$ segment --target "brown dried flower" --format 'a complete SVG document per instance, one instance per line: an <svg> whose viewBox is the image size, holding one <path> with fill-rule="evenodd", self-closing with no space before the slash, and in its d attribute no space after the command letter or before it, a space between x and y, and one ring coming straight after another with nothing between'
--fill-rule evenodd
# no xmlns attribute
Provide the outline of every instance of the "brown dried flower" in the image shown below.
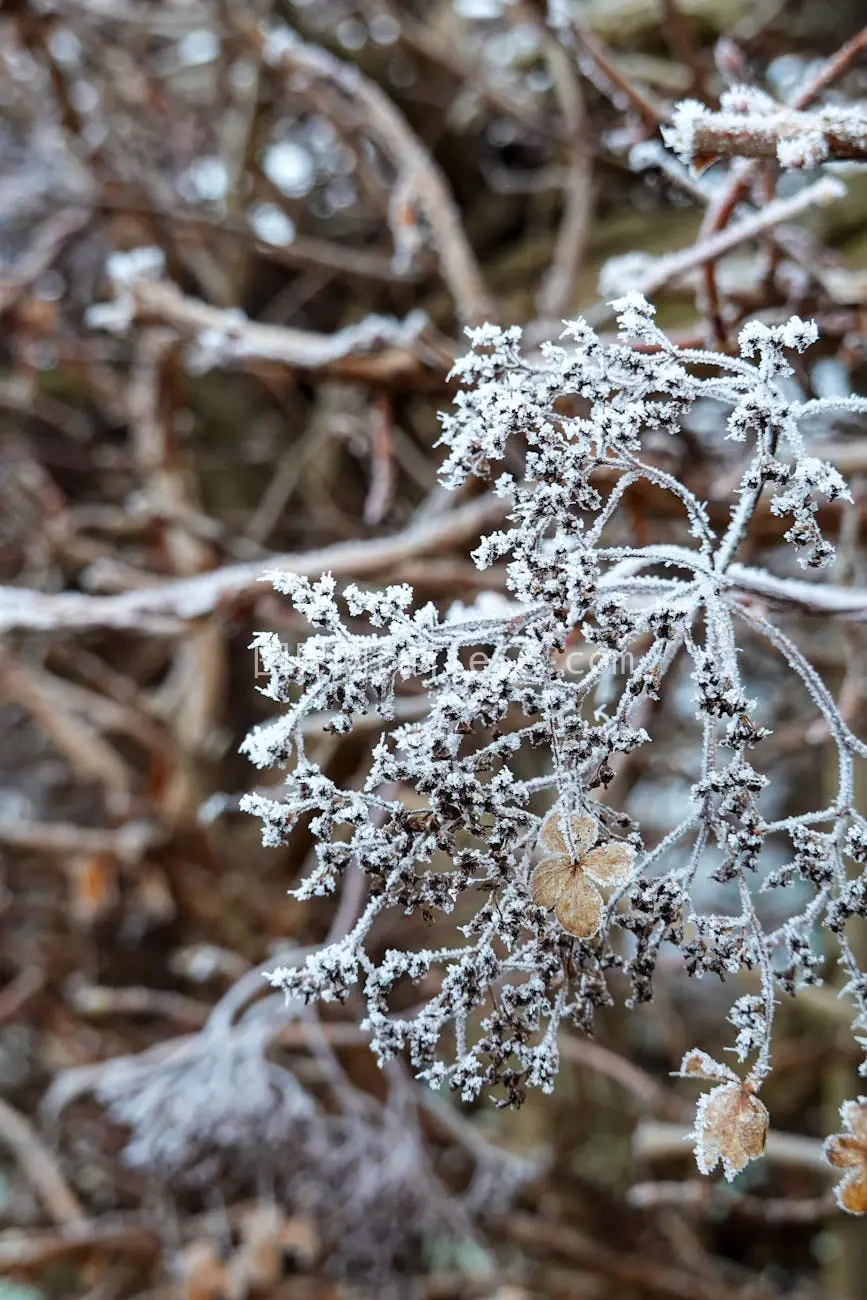
<svg viewBox="0 0 867 1300"><path fill-rule="evenodd" d="M685 1055L681 1068L681 1075L714 1081L719 1085L700 1097L697 1105L694 1131L696 1163L701 1173L709 1175L720 1161L726 1178L729 1182L752 1160L763 1156L769 1120L767 1108L754 1093L754 1086L750 1080L742 1080L730 1069L696 1049Z"/></svg>
<svg viewBox="0 0 867 1300"><path fill-rule="evenodd" d="M867 1098L859 1097L857 1101L847 1100L841 1105L840 1114L846 1131L827 1137L824 1146L824 1155L829 1164L846 1172L835 1188L835 1196L841 1208L853 1214L867 1213Z"/></svg>
<svg viewBox="0 0 867 1300"><path fill-rule="evenodd" d="M600 929L604 900L594 882L607 886L626 883L636 853L630 844L610 841L592 849L598 831L597 821L585 814L570 813L567 827L563 813L554 811L545 818L540 833L540 843L548 852L532 873L530 884L533 901L539 906L554 909L556 918L565 931L583 940L592 936Z"/></svg>

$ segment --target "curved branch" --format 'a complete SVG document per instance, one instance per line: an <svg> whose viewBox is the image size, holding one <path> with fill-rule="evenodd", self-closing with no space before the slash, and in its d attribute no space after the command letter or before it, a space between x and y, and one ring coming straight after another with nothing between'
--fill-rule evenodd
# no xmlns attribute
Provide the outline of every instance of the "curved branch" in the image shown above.
<svg viewBox="0 0 867 1300"><path fill-rule="evenodd" d="M287 29L269 41L257 26L245 24L244 34L257 48L268 63L283 73L294 93L307 91L312 83L323 83L350 102L356 120L391 160L398 173L394 191L404 199L392 216L392 225L414 224L416 207L430 229L444 278L463 323L480 323L494 318L493 307L476 258L465 232L457 205L435 160L391 100L374 81L320 47L303 42Z"/></svg>

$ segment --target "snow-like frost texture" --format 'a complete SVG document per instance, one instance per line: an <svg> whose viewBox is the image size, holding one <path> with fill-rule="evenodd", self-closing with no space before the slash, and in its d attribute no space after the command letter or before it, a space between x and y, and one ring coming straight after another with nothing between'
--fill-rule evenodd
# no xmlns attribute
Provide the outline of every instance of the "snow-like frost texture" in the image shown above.
<svg viewBox="0 0 867 1300"><path fill-rule="evenodd" d="M700 169L719 157L775 155L783 169L813 169L836 157L859 158L867 152L867 114L857 106L827 106L807 112L790 109L754 87L737 86L725 91L721 97L719 110L712 110L699 101L688 99L675 105L670 126L663 126L661 131L664 142L685 165Z"/></svg>

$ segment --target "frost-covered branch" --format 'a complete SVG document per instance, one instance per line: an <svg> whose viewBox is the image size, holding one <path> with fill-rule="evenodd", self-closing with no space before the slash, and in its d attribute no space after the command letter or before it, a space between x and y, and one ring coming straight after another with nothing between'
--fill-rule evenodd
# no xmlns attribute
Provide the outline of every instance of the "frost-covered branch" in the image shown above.
<svg viewBox="0 0 867 1300"><path fill-rule="evenodd" d="M845 196L847 188L836 178L824 177L794 195L769 203L758 212L745 217L708 238L700 240L690 247L649 260L644 274L638 273L637 255L629 254L625 260L631 281L639 280L639 291L651 297L665 285L713 261L731 251L818 206L825 206ZM606 268L606 282L612 272ZM614 271L618 263L609 264Z"/></svg>
<svg viewBox="0 0 867 1300"><path fill-rule="evenodd" d="M424 312L414 312L404 321L382 316L370 316L331 335L254 321L238 309L218 308L184 294L173 284L161 278L162 257L158 249L140 248L129 254L115 254L108 267L114 300L93 306L88 314L90 325L125 334L134 325L167 325L188 347L188 367L199 374L213 368L240 368L258 363L276 363L283 367L380 385L400 384L412 380L421 382L430 363L436 375L444 362L442 343L435 342Z"/></svg>
<svg viewBox="0 0 867 1300"><path fill-rule="evenodd" d="M265 566L313 577L327 570L339 575L361 578L401 566L414 558L429 556L476 539L481 531L500 521L506 513L506 504L493 495L486 495L434 518L418 522L391 536L338 544L318 550L229 565L188 578L157 581L151 585L109 595L99 595L75 592L47 593L19 587L0 587L0 631L29 628L55 631L93 627L112 627L168 634L180 632L184 624L239 600L252 601L262 590L262 577Z"/></svg>
<svg viewBox="0 0 867 1300"><path fill-rule="evenodd" d="M663 139L682 161L700 171L721 158L775 158L782 168L812 168L831 161L867 161L867 116L861 108L834 106L803 112L780 104L751 86L729 90L722 98L720 111L714 111L697 101L682 101L675 109L671 126L662 128Z"/></svg>

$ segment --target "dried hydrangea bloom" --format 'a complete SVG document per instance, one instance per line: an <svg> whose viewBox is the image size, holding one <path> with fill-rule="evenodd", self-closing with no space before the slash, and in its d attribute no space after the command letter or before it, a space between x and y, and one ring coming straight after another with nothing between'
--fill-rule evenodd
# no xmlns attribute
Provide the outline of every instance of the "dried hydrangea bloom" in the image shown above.
<svg viewBox="0 0 867 1300"><path fill-rule="evenodd" d="M632 845L611 841L592 849L598 830L596 820L585 814L571 813L567 824L561 812L553 812L543 821L539 842L548 853L533 871L530 884L533 901L540 907L553 908L558 922L566 932L578 938L588 939L598 932L602 921L603 900L596 884L608 886L625 884L628 880L635 854Z"/></svg>
<svg viewBox="0 0 867 1300"><path fill-rule="evenodd" d="M694 1050L685 1056L681 1068L681 1075L714 1081L720 1085L699 1097L693 1134L697 1166L702 1174L710 1174L721 1161L725 1178L730 1182L752 1160L761 1157L764 1153L769 1118L767 1109L756 1095L749 1080L743 1081L728 1067L715 1061L702 1051Z"/></svg>
<svg viewBox="0 0 867 1300"><path fill-rule="evenodd" d="M825 1158L832 1167L847 1170L835 1189L836 1200L842 1209L854 1214L867 1213L867 1098L859 1097L857 1101L845 1101L841 1107L841 1117L846 1131L827 1137L824 1147Z"/></svg>

